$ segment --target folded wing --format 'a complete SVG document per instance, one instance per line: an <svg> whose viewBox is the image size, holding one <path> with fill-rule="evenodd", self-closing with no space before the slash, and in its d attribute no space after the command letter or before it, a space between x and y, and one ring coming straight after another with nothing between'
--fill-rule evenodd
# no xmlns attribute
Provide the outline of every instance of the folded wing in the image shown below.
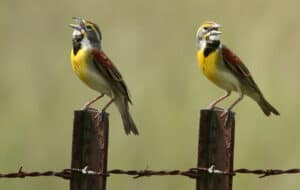
<svg viewBox="0 0 300 190"><path fill-rule="evenodd" d="M129 92L127 87L123 79L121 74L117 69L112 62L106 55L102 50L93 50L92 52L93 58L94 56L93 63L101 75L110 83L112 88L114 88L115 91L119 92L126 97L126 98L131 104L131 100L129 96Z"/></svg>
<svg viewBox="0 0 300 190"><path fill-rule="evenodd" d="M246 67L242 62L240 58L234 54L231 50L224 45L222 47L222 53L225 65L226 65L228 69L232 71L232 72L239 80L244 86L247 86L251 88L257 92L261 94L261 93L257 85L253 79L249 71Z"/></svg>

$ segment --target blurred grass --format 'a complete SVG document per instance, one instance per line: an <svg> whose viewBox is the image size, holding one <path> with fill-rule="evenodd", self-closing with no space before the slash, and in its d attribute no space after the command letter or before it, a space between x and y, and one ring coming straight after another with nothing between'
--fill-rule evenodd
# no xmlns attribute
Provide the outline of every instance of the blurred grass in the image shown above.
<svg viewBox="0 0 300 190"><path fill-rule="evenodd" d="M206 80L198 70L195 53L195 33L199 24L206 20L213 20L222 24L223 39L245 62L265 95L281 112L281 117L265 117L254 102L247 98L235 108L237 119L235 155L235 168L243 167L254 168L287 168L299 166L300 151L297 152L300 142L299 138L298 113L300 90L298 86L300 50L298 1L289 0L285 1L205 1L119 1L115 0L93 1L39 1L35 0L21 1L0 1L0 19L1 23L0 50L1 63L0 78L1 131L0 136L0 172L16 171L21 164L27 170L61 169L70 166L72 119L72 111L97 94L81 83L71 71L69 57L71 46L71 30L66 26L72 22L71 16L81 16L99 24L104 37L103 44L105 51L121 71L129 86L134 102L131 110L141 133L140 137L125 136L121 124L121 120L114 106L111 110L111 125L109 159L109 168L138 169L183 169L195 166L196 158L199 110L224 93ZM194 180L179 177L157 177L134 180L124 176L115 176L108 179L108 189L124 189L194 189ZM237 176L234 181L234 189L283 189L292 187L295 189L300 187L299 176L289 175L260 180L252 176ZM68 189L68 182L53 178L9 180L0 179L0 189ZM233 97L221 105L228 105L237 95Z"/></svg>

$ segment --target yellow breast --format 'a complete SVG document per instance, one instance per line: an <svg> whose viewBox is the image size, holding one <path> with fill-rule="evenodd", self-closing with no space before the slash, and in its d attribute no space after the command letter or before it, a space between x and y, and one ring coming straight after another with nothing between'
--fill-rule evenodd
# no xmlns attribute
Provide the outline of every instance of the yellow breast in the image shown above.
<svg viewBox="0 0 300 190"><path fill-rule="evenodd" d="M78 51L76 55L75 56L72 49L71 56L71 60L72 68L76 74L82 81L87 82L87 72L89 65L88 66L90 59L90 55L87 49L82 49Z"/></svg>
<svg viewBox="0 0 300 190"><path fill-rule="evenodd" d="M88 49L80 49L76 54L75 56L72 49L71 56L71 61L72 67L77 76L87 85L91 88L97 91L105 94L109 96L112 96L112 91L108 83L104 77L100 74L96 68L92 63L92 57Z"/></svg>
<svg viewBox="0 0 300 190"><path fill-rule="evenodd" d="M207 78L213 81L213 82L217 82L218 78L218 73L219 65L218 65L220 57L218 51L217 51L210 53L206 58L204 55L203 50L198 50L197 54L198 60L198 64L200 68Z"/></svg>
<svg viewBox="0 0 300 190"><path fill-rule="evenodd" d="M240 83L236 77L232 74L232 72L222 65L222 61L220 59L222 58L219 53L218 50L211 53L206 57L204 55L203 51L199 50L197 53L199 67L203 72L206 77L218 86L228 91L240 91Z"/></svg>

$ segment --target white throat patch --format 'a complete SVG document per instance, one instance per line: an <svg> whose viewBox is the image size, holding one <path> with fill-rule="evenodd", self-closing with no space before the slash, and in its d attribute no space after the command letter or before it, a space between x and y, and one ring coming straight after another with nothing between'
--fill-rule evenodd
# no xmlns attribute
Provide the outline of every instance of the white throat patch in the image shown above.
<svg viewBox="0 0 300 190"><path fill-rule="evenodd" d="M90 41L86 36L85 34L84 36L80 43L81 43L81 47L86 49L90 49L93 48L92 43L91 45ZM73 38L76 36L83 35L82 32L81 32L78 30L74 30L72 34Z"/></svg>
<svg viewBox="0 0 300 190"><path fill-rule="evenodd" d="M73 29L72 37L74 37L82 34L81 33L80 31L75 29L74 31Z"/></svg>
<svg viewBox="0 0 300 190"><path fill-rule="evenodd" d="M211 41L219 41L220 39L220 35L210 35L209 38Z"/></svg>
<svg viewBox="0 0 300 190"><path fill-rule="evenodd" d="M205 40L199 40L197 45L198 49L205 49L206 45L207 45L207 41Z"/></svg>

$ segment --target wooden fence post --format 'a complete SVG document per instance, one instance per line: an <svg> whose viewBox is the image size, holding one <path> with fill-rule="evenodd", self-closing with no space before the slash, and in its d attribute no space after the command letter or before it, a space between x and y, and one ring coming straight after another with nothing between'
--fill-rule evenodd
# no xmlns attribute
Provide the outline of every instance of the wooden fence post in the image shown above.
<svg viewBox="0 0 300 190"><path fill-rule="evenodd" d="M71 168L77 168L81 169L87 166L89 170L106 173L107 171L107 165L109 126L108 114L104 113L101 121L94 118L98 112L94 110L90 109L88 110L76 110L74 113L74 121L72 151L72 155ZM106 176L99 176L85 175L80 173L72 172L72 176L70 182L70 190L105 190L106 186Z"/></svg>
<svg viewBox="0 0 300 190"><path fill-rule="evenodd" d="M204 109L206 110L201 110L200 119L199 135L198 154L198 167L204 168L208 168L214 165L215 169L230 172L233 170L234 144L234 134L235 120L233 111L229 113L225 127L225 122L226 116L221 119L219 114L223 113L223 110L216 110ZM216 174L200 173L200 177L196 180L196 190L232 190L232 180L233 176Z"/></svg>

